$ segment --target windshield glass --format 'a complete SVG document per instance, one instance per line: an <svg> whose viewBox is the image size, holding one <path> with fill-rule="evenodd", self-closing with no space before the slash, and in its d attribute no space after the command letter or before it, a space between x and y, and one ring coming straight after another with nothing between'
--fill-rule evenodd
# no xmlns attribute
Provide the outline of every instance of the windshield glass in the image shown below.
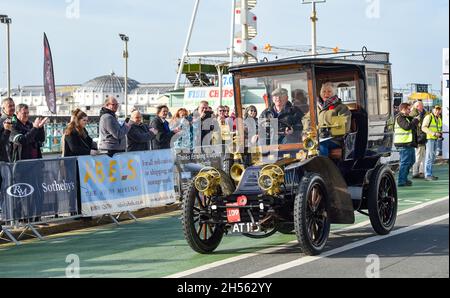
<svg viewBox="0 0 450 298"><path fill-rule="evenodd" d="M271 75L252 78L245 78L240 80L241 100L242 103L246 136L250 143L255 142L259 145L272 145L293 144L302 142L302 134L305 129L304 120L309 117L309 101L307 73L303 71L297 73L278 75Z"/></svg>

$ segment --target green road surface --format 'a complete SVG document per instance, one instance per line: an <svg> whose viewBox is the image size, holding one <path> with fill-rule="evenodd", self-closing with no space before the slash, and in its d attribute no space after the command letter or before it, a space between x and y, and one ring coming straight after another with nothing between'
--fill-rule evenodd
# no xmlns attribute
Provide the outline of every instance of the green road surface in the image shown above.
<svg viewBox="0 0 450 298"><path fill-rule="evenodd" d="M208 255L201 255L192 251L184 239L180 219L180 212L143 219L135 223L131 222L123 223L118 227L111 225L47 237L45 241L24 241L21 246L6 245L0 246L0 277L65 277L66 269L70 262L65 259L72 254L78 255L80 262L80 277L161 277L190 269L216 261L243 254L257 251L265 248L286 243L295 239L295 235L284 235L277 233L271 237L264 239L251 239L241 236L225 236L222 242L214 254ZM414 180L414 187L399 188L399 211L406 209L425 202L445 197L449 195L448 165L435 167L435 173L440 179L431 183L423 180ZM357 215L357 223L367 219L367 217ZM332 226L336 229L343 226Z"/></svg>

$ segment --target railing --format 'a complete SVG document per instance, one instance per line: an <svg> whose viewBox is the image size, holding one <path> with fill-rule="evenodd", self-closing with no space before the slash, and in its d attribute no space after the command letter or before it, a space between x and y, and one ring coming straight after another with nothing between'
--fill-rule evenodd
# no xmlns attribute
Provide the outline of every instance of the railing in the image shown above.
<svg viewBox="0 0 450 298"><path fill-rule="evenodd" d="M61 152L62 148L62 142L61 144L62 137L67 126L67 124L57 123L50 123L45 126L46 136L46 140L42 148L42 153L57 153ZM99 132L99 127L98 123L89 123L86 127L88 133L91 138L98 138Z"/></svg>

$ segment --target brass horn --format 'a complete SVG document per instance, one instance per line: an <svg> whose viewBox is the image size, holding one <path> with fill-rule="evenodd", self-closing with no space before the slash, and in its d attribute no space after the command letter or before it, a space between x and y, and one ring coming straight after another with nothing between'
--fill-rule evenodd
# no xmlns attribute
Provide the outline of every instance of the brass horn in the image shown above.
<svg viewBox="0 0 450 298"><path fill-rule="evenodd" d="M230 171L230 175L233 180L238 183L241 181L245 168L242 164L236 163L231 167Z"/></svg>

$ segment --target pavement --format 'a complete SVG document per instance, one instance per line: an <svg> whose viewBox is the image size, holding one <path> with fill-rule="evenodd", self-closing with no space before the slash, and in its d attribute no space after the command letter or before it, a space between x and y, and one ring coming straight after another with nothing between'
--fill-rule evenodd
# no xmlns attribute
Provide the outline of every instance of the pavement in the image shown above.
<svg viewBox="0 0 450 298"><path fill-rule="evenodd" d="M376 236L364 216L359 214L355 225L334 225L324 253L316 257L305 257L295 244L295 235L276 234L266 239L251 239L241 236L226 236L216 251L209 255L201 255L192 251L185 241L182 230L179 210L166 214L139 219L137 223L125 222L119 226L109 225L49 236L44 241L30 240L18 247L8 244L0 246L0 277L64 277L74 260L79 261L79 272L81 277L240 277L388 277L449 277L448 223L449 195L448 164L436 167L435 174L441 178L437 181L414 180L414 186L399 189L399 213L395 230L387 236Z"/></svg>

